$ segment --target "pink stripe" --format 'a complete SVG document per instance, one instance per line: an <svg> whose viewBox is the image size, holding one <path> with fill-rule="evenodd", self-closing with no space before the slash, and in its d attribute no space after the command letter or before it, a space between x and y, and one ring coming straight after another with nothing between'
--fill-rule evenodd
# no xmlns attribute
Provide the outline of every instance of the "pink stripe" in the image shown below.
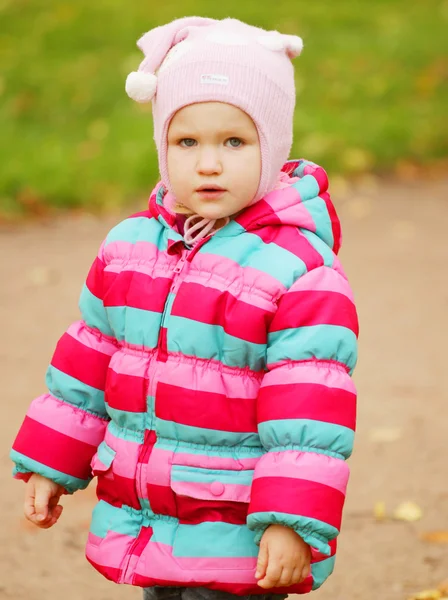
<svg viewBox="0 0 448 600"><path fill-rule="evenodd" d="M101 566L115 568L120 568L124 558L130 551L131 547L135 541L134 537L122 534L112 531L108 531L106 542L89 532L86 553L87 557L92 559L97 564ZM101 545L96 544L99 539Z"/></svg>
<svg viewBox="0 0 448 600"><path fill-rule="evenodd" d="M113 462L113 472L120 476L127 478L134 479L135 475L135 471L138 460L139 453L141 445L137 442L122 439L115 436L107 429L104 440L108 446L117 452Z"/></svg>
<svg viewBox="0 0 448 600"><path fill-rule="evenodd" d="M308 273L297 281L290 289L290 291L300 290L301 291L315 291L336 292L345 296L354 303L354 298L352 290L346 278L342 277L340 273L333 268L323 266Z"/></svg>
<svg viewBox="0 0 448 600"><path fill-rule="evenodd" d="M182 363L177 357L167 362L160 376L160 382L170 384L174 381L181 381L183 389L198 390L224 395L229 398L253 399L257 397L261 380L261 375L256 376L242 369L226 368L222 364L194 359L190 361L182 356Z"/></svg>
<svg viewBox="0 0 448 600"><path fill-rule="evenodd" d="M75 322L68 328L66 333L79 342L89 348L105 355L111 356L118 350L118 343L113 338L109 338L87 326L84 321L80 320Z"/></svg>
<svg viewBox="0 0 448 600"><path fill-rule="evenodd" d="M356 394L356 390L354 382L343 367L335 366L335 363L320 361L308 361L301 363L291 363L275 368L266 374L263 381L263 387L297 384L305 383L323 385L332 388L341 389ZM279 391L281 394L281 387Z"/></svg>
<svg viewBox="0 0 448 600"><path fill-rule="evenodd" d="M170 256L167 252L159 250L156 244L148 241L137 241L135 244L127 241L114 241L107 244L104 249L105 262L108 263L105 269L105 272L109 271L114 272L123 268L124 264L128 264L137 267L137 263L146 263L147 267L154 268L157 264L157 271L165 277L167 267L172 268L178 261L178 257L174 255Z"/></svg>
<svg viewBox="0 0 448 600"><path fill-rule="evenodd" d="M201 468L208 469L214 469L233 470L237 471L254 469L260 457L234 459L229 457L221 457L210 455L204 455L181 453L176 452L173 457L173 464L177 465L198 467L199 464ZM165 452L162 450L157 450L160 452Z"/></svg>
<svg viewBox="0 0 448 600"><path fill-rule="evenodd" d="M171 487L177 494L205 500L225 501L244 502L250 502L250 496L251 486L236 484L223 484L223 490L221 494L217 495L213 493L213 483L199 482L179 481L173 479L171 482Z"/></svg>
<svg viewBox="0 0 448 600"><path fill-rule="evenodd" d="M170 486L171 472L171 468L173 453L168 451L162 450L155 446L152 450L150 458L149 457L147 476L147 484L168 487Z"/></svg>
<svg viewBox="0 0 448 600"><path fill-rule="evenodd" d="M302 452L291 450L280 452L269 452L261 457L254 473L254 480L266 477L280 477L306 480L328 486L333 488L345 495L349 474L349 468L346 462L326 455L310 452Z"/></svg>
<svg viewBox="0 0 448 600"><path fill-rule="evenodd" d="M256 583L254 577L257 558L228 558L204 557L184 558L173 555L173 550L171 546L155 542L150 542L142 555L143 560L139 564L137 568L137 575L144 577L150 577L159 580L175 581L181 583L199 582L210 581L236 583Z"/></svg>
<svg viewBox="0 0 448 600"><path fill-rule="evenodd" d="M236 296L244 289L248 290L255 288L266 293L267 297L277 298L287 290L276 278L254 268L248 267L242 267L236 262L225 257L206 253L206 246L194 256L194 260L190 263L188 272L189 278L193 279L195 272L198 276L197 282L211 278L215 281L221 281L227 288L230 293Z"/></svg>
<svg viewBox="0 0 448 600"><path fill-rule="evenodd" d="M283 189L277 192L273 192L264 198L264 202L272 208L276 215L282 223L287 224L294 222L300 223L302 227L314 232L316 231L316 226L310 213L301 199L298 190L291 185L288 189Z"/></svg>
<svg viewBox="0 0 448 600"><path fill-rule="evenodd" d="M35 421L52 429L66 434L77 440L96 447L104 438L107 422L74 406L55 398L50 394L45 394L35 399L31 404L26 415Z"/></svg>

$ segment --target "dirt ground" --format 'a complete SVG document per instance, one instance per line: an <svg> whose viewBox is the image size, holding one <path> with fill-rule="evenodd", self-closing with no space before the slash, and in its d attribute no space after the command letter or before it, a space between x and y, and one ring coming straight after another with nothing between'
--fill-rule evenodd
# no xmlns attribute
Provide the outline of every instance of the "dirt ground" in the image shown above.
<svg viewBox="0 0 448 600"><path fill-rule="evenodd" d="M357 297L361 326L359 363L355 378L359 392L359 424L355 452L350 462L352 470L335 574L313 597L317 600L402 600L424 589L433 588L448 577L448 546L421 540L425 532L448 530L447 423L448 393L447 375L448 301L448 181L426 183L380 182L367 178L348 192L340 182L335 188L345 239L341 256ZM123 600L140 598L139 590L112 584L96 573L84 559L84 542L94 498L94 487L65 500L65 511L59 524L50 531L38 531L22 519L23 484L10 479L9 447L31 399L44 391L44 373L58 338L72 320L78 319L77 300L83 279L105 233L119 217L100 219L84 216L0 231L0 318L2 339L0 365L2 387L0 433L0 505L3 524L0 528L0 598L20 600L79 600ZM390 519L379 523L374 517L374 505L383 500L389 515L401 502L412 501L422 508L422 519L412 523Z"/></svg>

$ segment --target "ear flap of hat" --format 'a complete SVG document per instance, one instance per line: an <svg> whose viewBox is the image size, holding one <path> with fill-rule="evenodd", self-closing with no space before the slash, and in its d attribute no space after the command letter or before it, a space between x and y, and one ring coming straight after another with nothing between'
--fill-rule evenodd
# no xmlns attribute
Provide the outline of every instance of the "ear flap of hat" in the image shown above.
<svg viewBox="0 0 448 600"><path fill-rule="evenodd" d="M155 73L162 63L167 54L172 47L187 37L190 28L212 25L217 22L213 19L198 17L184 17L162 26L157 27L144 34L137 42L137 46L141 49L145 56L145 58L140 65L138 71L129 74L126 81L126 92L130 97L138 102L143 103L150 102L156 93L157 83L157 78Z"/></svg>

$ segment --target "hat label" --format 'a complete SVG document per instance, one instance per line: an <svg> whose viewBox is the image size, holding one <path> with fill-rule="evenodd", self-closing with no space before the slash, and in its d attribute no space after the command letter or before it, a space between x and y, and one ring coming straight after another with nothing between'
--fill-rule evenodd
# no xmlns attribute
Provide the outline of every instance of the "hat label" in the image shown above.
<svg viewBox="0 0 448 600"><path fill-rule="evenodd" d="M224 85L228 85L229 81L229 77L224 75L214 74L205 74L201 75L201 84L211 84Z"/></svg>

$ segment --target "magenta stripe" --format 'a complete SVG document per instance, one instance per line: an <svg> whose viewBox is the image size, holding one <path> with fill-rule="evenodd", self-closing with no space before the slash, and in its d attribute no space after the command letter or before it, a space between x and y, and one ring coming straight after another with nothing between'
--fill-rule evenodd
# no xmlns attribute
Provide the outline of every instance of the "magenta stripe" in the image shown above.
<svg viewBox="0 0 448 600"><path fill-rule="evenodd" d="M52 358L51 363L53 367L75 379L92 387L103 391L105 387L107 369L110 361L110 354L106 354L93 349L73 337L66 332L59 340ZM106 341L104 344L109 351L112 345L115 351L116 347ZM94 337L92 333L90 337Z"/></svg>
<svg viewBox="0 0 448 600"><path fill-rule="evenodd" d="M229 431L245 433L257 433L256 410L256 398L251 399L229 398L224 395L214 393L188 389L163 383L159 381L157 391L156 416L166 421L170 421L190 426L223 431Z"/></svg>
<svg viewBox="0 0 448 600"><path fill-rule="evenodd" d="M107 422L74 406L55 398L50 394L44 394L34 400L31 404L27 412L27 416L35 421L52 429L66 434L78 441L83 442L92 446L98 446L104 437Z"/></svg>
<svg viewBox="0 0 448 600"><path fill-rule="evenodd" d="M254 230L252 233L259 236L266 244L274 243L301 259L305 264L308 271L321 266L325 263L322 256L305 237L300 232L297 227L284 227L266 226L262 228Z"/></svg>
<svg viewBox="0 0 448 600"><path fill-rule="evenodd" d="M280 419L306 419L335 424L355 430L356 426L356 394L339 389L317 384L306 384L302 383L278 386L262 386L260 390L257 415L259 423Z"/></svg>
<svg viewBox="0 0 448 600"><path fill-rule="evenodd" d="M345 495L349 474L349 467L345 461L322 454L310 452L302 452L292 450L280 452L270 452L262 456L259 461L255 470L254 476L254 480L266 477L278 477L307 480L313 482L325 485L335 489Z"/></svg>
<svg viewBox="0 0 448 600"><path fill-rule="evenodd" d="M172 311L172 315L186 318L207 324L221 326L228 334L256 344L265 344L267 340L267 331L274 315L274 307L270 305L268 311L260 308L252 303L246 303L241 301L227 291L223 291L203 285L184 281L178 292ZM194 303L190 300L195 297Z"/></svg>
<svg viewBox="0 0 448 600"><path fill-rule="evenodd" d="M275 368L266 374L263 381L263 387L297 384L314 384L323 385L332 388L337 388L351 393L356 394L355 384L344 368L332 362L316 361L306 361L299 363L289 363L280 367Z"/></svg>
<svg viewBox="0 0 448 600"><path fill-rule="evenodd" d="M104 295L104 307L127 306L143 310L147 310L155 312L163 312L167 296L169 292L172 280L165 277L152 277L134 270L122 270L119 274L110 272L105 273L105 286L108 290Z"/></svg>
<svg viewBox="0 0 448 600"><path fill-rule="evenodd" d="M336 292L307 290L303 291L290 291L283 296L277 313L272 322L270 331L273 332L302 327L307 327L319 325L328 325L344 327L353 331L358 337L358 322L356 308L352 301L345 296Z"/></svg>

